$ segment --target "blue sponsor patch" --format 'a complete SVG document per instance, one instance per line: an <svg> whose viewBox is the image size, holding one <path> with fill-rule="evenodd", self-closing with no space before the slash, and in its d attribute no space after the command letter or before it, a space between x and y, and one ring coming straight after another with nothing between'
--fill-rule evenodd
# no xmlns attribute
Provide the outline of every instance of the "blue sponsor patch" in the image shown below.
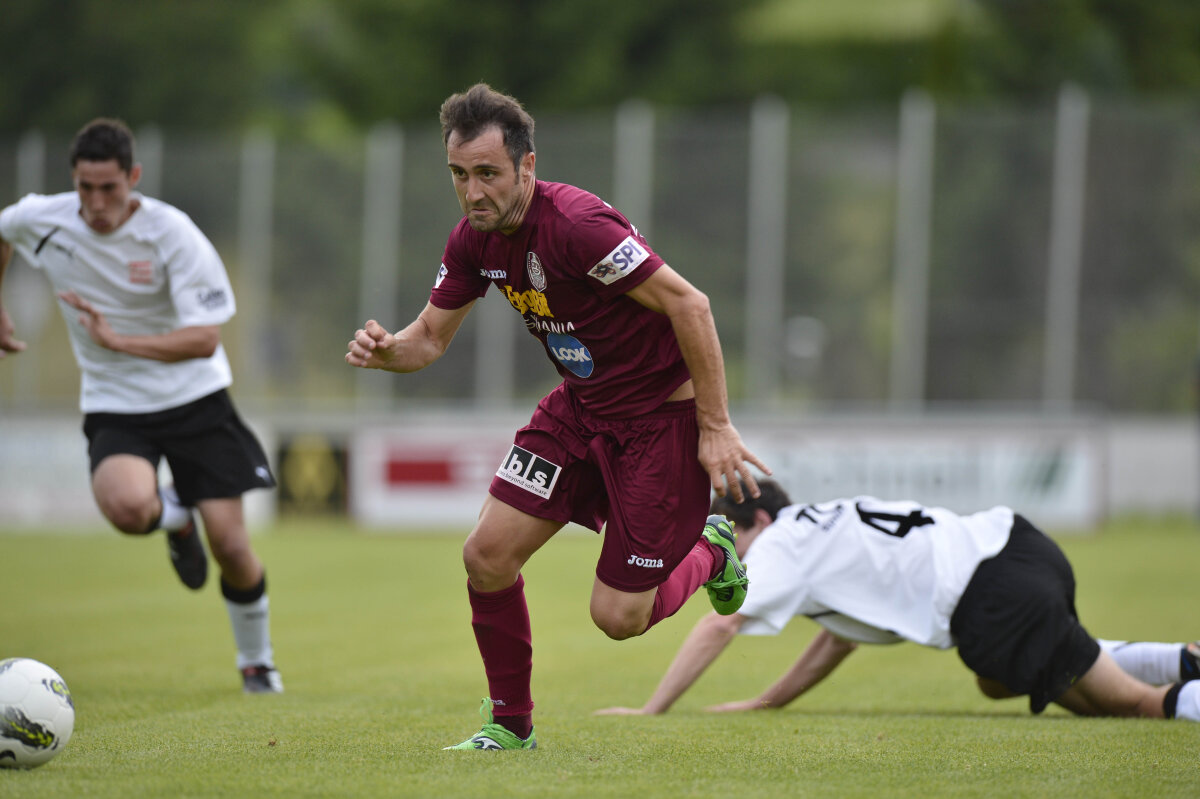
<svg viewBox="0 0 1200 799"><path fill-rule="evenodd" d="M567 369L578 377L587 378L593 373L594 363L588 349L574 337L556 333L547 334L546 344L552 356L557 360Z"/></svg>

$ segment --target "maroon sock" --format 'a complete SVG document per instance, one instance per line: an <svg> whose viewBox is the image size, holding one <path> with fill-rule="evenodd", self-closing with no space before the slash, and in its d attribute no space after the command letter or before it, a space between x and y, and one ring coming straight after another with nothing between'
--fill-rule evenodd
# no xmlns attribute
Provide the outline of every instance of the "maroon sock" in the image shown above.
<svg viewBox="0 0 1200 799"><path fill-rule="evenodd" d="M496 721L523 739L529 735L533 705L531 694L532 650L530 621L524 593L524 578L519 575L513 586L494 592L478 592L468 583L468 592L472 613L472 625L484 666Z"/></svg>
<svg viewBox="0 0 1200 799"><path fill-rule="evenodd" d="M715 555L711 546L701 538L678 566L673 570L666 581L658 586L647 630L659 622L677 612L698 589L711 578L716 565Z"/></svg>

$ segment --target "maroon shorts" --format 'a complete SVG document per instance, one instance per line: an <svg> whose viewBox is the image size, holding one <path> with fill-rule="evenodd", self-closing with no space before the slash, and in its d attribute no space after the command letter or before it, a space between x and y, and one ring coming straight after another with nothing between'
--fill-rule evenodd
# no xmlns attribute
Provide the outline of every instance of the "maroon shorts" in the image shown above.
<svg viewBox="0 0 1200 799"><path fill-rule="evenodd" d="M651 413L631 419L608 419L595 416L583 408L565 383L541 400L528 425L516 432L513 446L491 483L490 493L499 500L530 515L566 523L571 521L598 532L604 528L604 541L595 573L604 584L629 593L649 590L664 582L699 539L710 505L710 480L698 460L699 434L693 400L668 403Z"/></svg>

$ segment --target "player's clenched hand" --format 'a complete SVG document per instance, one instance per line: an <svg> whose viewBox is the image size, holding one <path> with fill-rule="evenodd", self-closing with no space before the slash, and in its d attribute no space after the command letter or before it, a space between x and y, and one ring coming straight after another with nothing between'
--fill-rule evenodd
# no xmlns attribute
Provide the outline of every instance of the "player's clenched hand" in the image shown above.
<svg viewBox="0 0 1200 799"><path fill-rule="evenodd" d="M384 368L391 355L391 349L396 345L396 338L373 319L367 322L363 328L356 330L354 338L348 343L348 352L345 357L346 362L353 366L364 368Z"/></svg>
<svg viewBox="0 0 1200 799"><path fill-rule="evenodd" d="M727 494L726 485L736 502L743 502L746 498L743 494L739 477L745 482L751 498L757 498L760 492L755 478L749 467L751 463L768 476L773 472L753 453L744 444L735 428L731 424L718 428L700 429L699 460L709 475L711 484L717 495L723 497Z"/></svg>

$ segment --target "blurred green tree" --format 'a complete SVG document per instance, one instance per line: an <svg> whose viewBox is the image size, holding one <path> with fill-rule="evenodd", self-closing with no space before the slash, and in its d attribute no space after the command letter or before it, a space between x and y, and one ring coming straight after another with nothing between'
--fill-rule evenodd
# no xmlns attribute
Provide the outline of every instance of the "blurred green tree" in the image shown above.
<svg viewBox="0 0 1200 799"><path fill-rule="evenodd" d="M0 130L14 132L37 128L71 132L96 115L120 116L134 126L150 123L221 130L249 119L263 95L262 77L268 73L255 46L255 32L281 10L285 0L186 0L166 3L153 0L5 0L0 16L6 50L0 81Z"/></svg>
<svg viewBox="0 0 1200 799"><path fill-rule="evenodd" d="M1131 95L1186 94L1200 90L1200 3L1187 0L889 0L885 15L876 0L646 0L623 4L594 0L502 0L473 6L430 0L82 0L7 0L2 13L7 55L0 79L0 133L36 128L72 130L92 115L117 114L136 126L153 122L167 128L237 130L259 122L285 134L318 135L331 129L360 129L379 120L429 120L444 97L481 79L519 97L538 112L609 106L631 96L683 107L744 101L770 91L792 102L823 105L891 104L910 86L923 86L942 99L973 98L1023 100L1052 94L1067 79L1098 93Z"/></svg>

